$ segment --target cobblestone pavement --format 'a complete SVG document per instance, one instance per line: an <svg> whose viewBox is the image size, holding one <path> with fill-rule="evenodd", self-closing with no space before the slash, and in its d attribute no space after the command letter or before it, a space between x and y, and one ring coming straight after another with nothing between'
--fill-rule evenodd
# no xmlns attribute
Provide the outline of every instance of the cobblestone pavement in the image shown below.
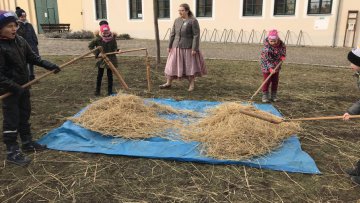
<svg viewBox="0 0 360 203"><path fill-rule="evenodd" d="M287 58L286 63L295 63L318 64L330 66L347 66L350 64L347 60L347 54L350 48L313 47L305 47L287 46ZM259 44L248 44L226 43L222 43L200 42L200 48L205 58L213 58L235 60L258 60L262 46ZM41 55L79 55L88 51L87 46L90 40L79 40L57 39L50 39L43 36L39 36L39 49ZM154 40L132 39L134 40L119 40L118 45L122 50L138 48L148 48L150 56L154 56L156 52L155 44ZM167 41L161 41L161 56L166 56ZM126 55L144 55L144 52L133 52Z"/></svg>

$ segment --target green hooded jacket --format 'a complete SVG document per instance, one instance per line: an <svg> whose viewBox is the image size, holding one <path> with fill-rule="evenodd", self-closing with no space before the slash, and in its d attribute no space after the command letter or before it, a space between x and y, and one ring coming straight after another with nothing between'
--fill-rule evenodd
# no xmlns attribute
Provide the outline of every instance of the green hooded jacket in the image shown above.
<svg viewBox="0 0 360 203"><path fill-rule="evenodd" d="M91 50L99 46L102 46L105 53L114 52L118 51L118 48L116 40L116 36L114 33L112 41L106 42L103 41L101 36L97 34L93 40L89 43L88 48ZM114 55L108 55L108 57L115 67L118 67L118 64L116 54L112 54ZM97 67L104 68L108 68L107 64L101 58L96 64ZM95 53L96 59L100 53L101 52L97 50L97 52Z"/></svg>

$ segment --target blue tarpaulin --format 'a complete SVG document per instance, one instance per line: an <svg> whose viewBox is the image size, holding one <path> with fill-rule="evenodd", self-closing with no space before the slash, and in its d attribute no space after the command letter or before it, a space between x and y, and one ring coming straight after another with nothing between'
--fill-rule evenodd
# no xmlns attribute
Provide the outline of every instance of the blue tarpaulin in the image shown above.
<svg viewBox="0 0 360 203"><path fill-rule="evenodd" d="M99 133L86 129L75 124L71 121L67 121L61 126L53 130L39 140L38 142L42 144L46 144L48 148L57 150L107 154L140 157L196 162L212 164L236 164L249 166L258 168L292 172L296 172L314 174L321 174L314 161L306 152L302 151L298 137L294 135L285 140L281 147L266 155L252 159L235 161L231 160L220 160L207 157L200 153L200 142L187 142L180 140L170 140L158 137L155 137L143 140L133 140L104 136ZM222 102L197 101L191 100L177 101L170 99L151 99L151 101L171 106L174 108L184 110L192 110L203 114L207 108L212 108ZM281 114L270 104L255 104L256 108L281 116ZM177 119L173 117L168 119Z"/></svg>

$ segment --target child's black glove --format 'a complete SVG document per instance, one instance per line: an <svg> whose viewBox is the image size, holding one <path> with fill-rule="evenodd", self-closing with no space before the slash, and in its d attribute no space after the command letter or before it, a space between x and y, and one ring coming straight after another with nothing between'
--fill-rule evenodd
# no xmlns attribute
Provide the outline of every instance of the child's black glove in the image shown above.
<svg viewBox="0 0 360 203"><path fill-rule="evenodd" d="M41 60L40 64L39 65L47 69L48 70L52 71L55 70L54 73L57 73L61 71L60 67L57 65L46 60Z"/></svg>
<svg viewBox="0 0 360 203"><path fill-rule="evenodd" d="M57 65L55 63L52 70L54 70L54 74L56 74L61 71L60 67Z"/></svg>
<svg viewBox="0 0 360 203"><path fill-rule="evenodd" d="M24 88L17 84L12 84L10 88L11 88L11 92L15 95L17 96L21 96L25 91L25 88Z"/></svg>

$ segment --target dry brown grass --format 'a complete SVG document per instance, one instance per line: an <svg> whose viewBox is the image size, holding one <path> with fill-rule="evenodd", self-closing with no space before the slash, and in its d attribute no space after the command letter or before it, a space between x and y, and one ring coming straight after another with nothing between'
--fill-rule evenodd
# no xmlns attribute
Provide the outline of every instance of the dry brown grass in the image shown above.
<svg viewBox="0 0 360 203"><path fill-rule="evenodd" d="M92 202L253 202L355 202L360 198L360 187L352 183L343 170L351 167L359 159L360 147L359 131L360 123L356 120L348 122L336 121L310 121L301 123L303 130L298 134L304 151L312 156L323 175L314 175L282 172L234 165L214 165L186 162L84 153L66 152L51 150L27 155L34 161L26 168L5 164L6 150L4 145L0 145L0 154L2 158L0 166L0 202L89 202L89 196ZM333 115L342 115L351 104L360 98L354 81L350 81L352 74L351 70L286 64L281 73L279 96L282 101L272 104L284 115L291 118ZM197 79L195 92L189 93L187 81L176 81L170 90L161 90L154 88L152 92L146 92L146 82L143 59L135 57L120 57L120 69L133 94L148 98L164 98L217 101L227 101L248 100L261 83L261 76L257 62L245 62L214 60L206 60L210 73L206 78ZM93 67L93 59L80 62L32 87L32 128L35 139L59 126L69 117L76 113L94 98L93 93L95 89L96 71ZM159 70L152 75L154 87L164 82L163 71ZM58 56L44 57L61 65L72 57ZM317 48L311 52L314 60L319 60ZM327 55L329 48L321 48L322 56ZM242 56L240 52L233 52L238 56ZM115 82L115 88L122 88ZM165 66L165 58L160 67ZM310 58L302 57L305 61ZM262 99L257 96L256 101Z"/></svg>

